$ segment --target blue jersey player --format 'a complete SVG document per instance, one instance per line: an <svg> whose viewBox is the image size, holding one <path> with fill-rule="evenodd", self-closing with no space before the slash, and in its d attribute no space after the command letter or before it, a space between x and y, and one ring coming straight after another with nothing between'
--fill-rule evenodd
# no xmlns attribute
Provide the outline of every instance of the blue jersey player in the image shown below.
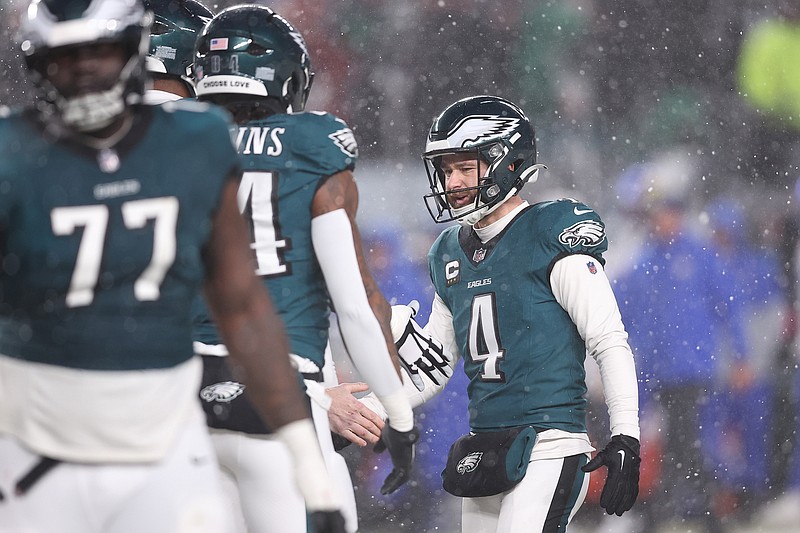
<svg viewBox="0 0 800 533"><path fill-rule="evenodd" d="M357 529L353 493L343 458L334 452L326 411L331 400L322 387L330 314L334 310L352 361L390 412L384 435L395 465L381 490L391 493L408 479L416 436L410 404L403 390L389 325L391 310L366 267L355 220L359 194L352 174L359 153L353 134L343 121L325 112L303 112L313 78L304 38L284 19L265 6L249 5L224 9L206 25L196 44L194 59L197 99L223 105L232 113L238 126L232 133L244 172L238 194L239 206L249 225L256 274L262 278L286 326L292 356L305 382L320 439L330 468L343 472L341 494L350 497L349 531ZM255 532L305 533L304 504L287 481L288 465L285 448L272 438L270 425L261 422L249 406L248 391L240 387L212 315L199 307L195 323L195 348L205 361L203 397L214 443L223 468L234 477L247 526Z"/></svg>
<svg viewBox="0 0 800 533"><path fill-rule="evenodd" d="M564 531L585 497L590 471L608 465L608 477L600 502L609 514L621 514L631 508L638 494L639 460L638 396L634 362L612 289L603 269L607 241L603 222L592 208L571 198L530 205L517 195L524 185L536 180L538 169L533 129L520 107L494 95L462 99L447 107L432 123L424 155L431 191L424 199L435 222L458 221L441 233L429 252L428 263L435 294L429 321L423 331L412 321L413 309L395 305L392 328L402 356L413 362L406 385L415 406L441 391L447 379L445 362L452 368L460 356L467 376L471 434L458 440L451 450L443 476L445 490L463 497L462 531L473 533ZM612 442L590 462L591 447L586 427L586 390L584 361L587 353L598 361L611 424Z"/></svg>
<svg viewBox="0 0 800 533"><path fill-rule="evenodd" d="M230 142L227 117L206 105L194 103L159 107L140 105L151 16L134 0L34 0L24 13L20 44L39 98L35 106L0 118L0 239L3 269L0 275L0 505L0 529L4 532L229 532L231 522L225 511L214 455L197 396L202 366L192 351L190 306L202 286L223 338L251 388L255 406L294 452L293 459L306 482L302 489L321 531L340 532L343 527L336 500L290 360L286 335L268 294L253 274L247 229L235 202L241 170Z"/></svg>

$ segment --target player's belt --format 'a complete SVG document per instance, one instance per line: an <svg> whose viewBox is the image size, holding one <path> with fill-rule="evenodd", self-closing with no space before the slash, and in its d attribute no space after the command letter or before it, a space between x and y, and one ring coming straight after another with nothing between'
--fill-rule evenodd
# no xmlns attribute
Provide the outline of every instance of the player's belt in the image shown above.
<svg viewBox="0 0 800 533"><path fill-rule="evenodd" d="M304 380L308 380L317 382L321 383L323 380L323 374L321 370L317 372L302 372L301 375Z"/></svg>
<svg viewBox="0 0 800 533"><path fill-rule="evenodd" d="M60 460L42 456L38 462L19 480L15 486L15 493L18 497L24 494L55 466L62 462Z"/></svg>

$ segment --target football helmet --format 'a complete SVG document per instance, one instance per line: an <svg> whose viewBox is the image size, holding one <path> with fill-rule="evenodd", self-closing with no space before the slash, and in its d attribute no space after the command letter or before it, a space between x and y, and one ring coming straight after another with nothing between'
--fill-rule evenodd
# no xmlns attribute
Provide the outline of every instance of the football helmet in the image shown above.
<svg viewBox="0 0 800 533"><path fill-rule="evenodd" d="M45 120L57 118L70 129L84 132L98 130L110 124L125 111L126 107L140 101L144 90L146 75L144 61L147 51L152 16L147 13L139 0L32 0L22 18L18 39L31 79L39 94L38 109ZM72 96L62 94L49 82L47 74L48 60L54 50L61 51L68 48L110 42L123 44L127 52L128 59L119 77L111 87L87 94Z"/></svg>
<svg viewBox="0 0 800 533"><path fill-rule="evenodd" d="M154 19L150 32L150 46L146 62L147 70L156 75L165 75L180 78L186 85L194 95L194 83L192 66L195 43L205 24L213 17L213 13L204 5L194 0L145 0L145 8L153 12Z"/></svg>
<svg viewBox="0 0 800 533"><path fill-rule="evenodd" d="M221 95L231 95L250 101L260 98L275 98L284 112L298 112L304 109L313 79L308 51L303 37L291 24L268 7L257 5L242 5L225 9L212 18L203 31L195 46L194 63L198 98L212 100Z"/></svg>
<svg viewBox="0 0 800 533"><path fill-rule="evenodd" d="M464 98L450 105L434 120L429 132L423 157L431 191L424 199L429 212L434 221L438 223L456 221L463 225L473 225L520 191L527 181L535 182L538 176L538 170L545 165L536 164L536 150L534 130L528 118L518 106L500 97L483 95ZM474 153L477 160L482 160L489 165L485 175L480 177L477 186L461 189L457 192L476 191L475 199L472 204L458 208L451 207L447 198L448 193L446 181L441 165L442 155L453 153Z"/></svg>

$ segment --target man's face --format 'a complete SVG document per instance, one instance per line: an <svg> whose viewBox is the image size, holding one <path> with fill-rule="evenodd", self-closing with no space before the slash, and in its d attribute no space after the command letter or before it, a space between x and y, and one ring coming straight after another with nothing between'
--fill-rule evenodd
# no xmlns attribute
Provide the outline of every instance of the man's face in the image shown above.
<svg viewBox="0 0 800 533"><path fill-rule="evenodd" d="M127 60L127 56L124 45L120 43L97 43L54 49L48 56L43 69L43 74L64 98L72 98L88 94L105 91L111 88L118 80Z"/></svg>
<svg viewBox="0 0 800 533"><path fill-rule="evenodd" d="M462 189L479 186L479 176L483 176L486 172L488 165L477 157L475 153L454 153L442 155L441 166L445 179L445 187L447 191L457 191L447 194L447 200L452 208L460 208L473 203L477 194L477 189L463 191Z"/></svg>

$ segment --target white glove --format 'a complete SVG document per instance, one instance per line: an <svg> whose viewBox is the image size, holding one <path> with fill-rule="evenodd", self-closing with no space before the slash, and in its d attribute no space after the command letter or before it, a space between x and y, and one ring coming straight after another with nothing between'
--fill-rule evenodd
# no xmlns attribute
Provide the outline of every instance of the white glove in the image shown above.
<svg viewBox="0 0 800 533"><path fill-rule="evenodd" d="M395 305L391 307L391 315L390 326L393 339L396 344L405 332L408 324L417 313L419 310L419 303L417 300L413 300L407 305Z"/></svg>
<svg viewBox="0 0 800 533"><path fill-rule="evenodd" d="M418 375L422 372L436 385L442 386L452 376L453 370L451 365L452 355L445 350L442 344L434 339L418 325L413 318L419 309L419 303L415 300L406 305L392 306L391 330L400 358L400 363L409 376L412 382L419 391L423 391L425 387L424 380Z"/></svg>

